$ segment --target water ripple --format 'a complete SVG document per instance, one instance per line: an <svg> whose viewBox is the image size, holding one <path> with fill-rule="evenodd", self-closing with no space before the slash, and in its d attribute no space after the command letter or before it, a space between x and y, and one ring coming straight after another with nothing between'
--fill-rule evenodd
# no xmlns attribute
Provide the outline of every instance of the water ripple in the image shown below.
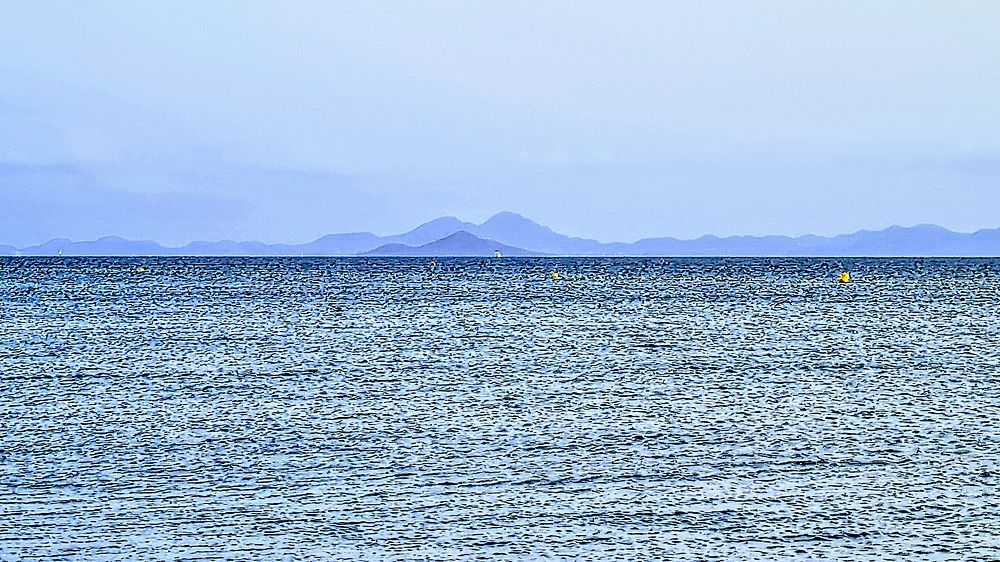
<svg viewBox="0 0 1000 562"><path fill-rule="evenodd" d="M0 277L0 559L539 559L970 559L1000 559L1000 352L1000 261L970 259L443 259L435 270L419 259L43 259L1 258ZM851 270L855 284L834 283L840 270Z"/></svg>

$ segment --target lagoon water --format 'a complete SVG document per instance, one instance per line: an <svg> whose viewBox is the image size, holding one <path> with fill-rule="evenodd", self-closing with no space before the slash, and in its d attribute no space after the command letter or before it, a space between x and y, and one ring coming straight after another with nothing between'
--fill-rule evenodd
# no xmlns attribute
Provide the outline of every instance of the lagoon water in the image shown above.
<svg viewBox="0 0 1000 562"><path fill-rule="evenodd" d="M317 559L635 559L1000 560L1000 259L442 259L432 271L426 259L119 258L8 259L0 259L0 559ZM836 284L840 271L851 270L855 283Z"/></svg>

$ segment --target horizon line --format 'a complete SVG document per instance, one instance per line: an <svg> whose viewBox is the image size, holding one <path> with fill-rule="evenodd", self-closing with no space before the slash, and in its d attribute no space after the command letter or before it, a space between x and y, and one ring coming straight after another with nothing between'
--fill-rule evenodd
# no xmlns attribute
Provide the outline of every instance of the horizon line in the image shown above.
<svg viewBox="0 0 1000 562"><path fill-rule="evenodd" d="M238 240L233 238L209 239L195 239L180 245L166 244L150 238L130 238L116 234L110 234L91 239L74 239L58 236L39 243L21 246L0 242L0 247L13 248L16 252L39 247L56 242L66 242L74 244L98 242L111 239L135 243L148 243L155 244L166 250L182 250L192 245L201 243L212 244L228 243L243 244L260 244L270 246L304 246L332 236L368 235L380 238L389 238L403 236L431 223L445 219L453 219L470 225L482 227L495 218L504 215L512 215L541 227L546 228L556 234L570 238L596 242L603 245L632 245L649 240L672 240L680 242L691 242L713 238L718 240L780 238L793 240L810 237L814 238L829 239L866 233L876 233L894 229L905 229L909 230L924 227L930 227L954 234L971 235L986 231L998 230L1000 227L983 227L973 231L957 231L935 223L919 223L907 226L894 223L879 229L863 228L853 231L827 235L809 233L796 235L782 234L740 234L720 235L706 233L693 238L682 238L666 235L644 237L631 242L619 241L606 242L582 236L576 236L559 233L544 225L515 212L500 211L481 223L472 223L451 215L442 216L421 223L406 231L395 234L380 235L370 231L332 232L321 235L305 242L267 242L255 239ZM464 228L454 232L467 232Z"/></svg>

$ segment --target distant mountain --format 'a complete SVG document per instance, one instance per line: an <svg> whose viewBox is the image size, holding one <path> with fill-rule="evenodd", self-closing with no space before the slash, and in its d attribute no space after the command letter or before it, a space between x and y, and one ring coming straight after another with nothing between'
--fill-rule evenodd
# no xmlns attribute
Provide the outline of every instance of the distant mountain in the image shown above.
<svg viewBox="0 0 1000 562"><path fill-rule="evenodd" d="M462 221L451 216L439 218L423 224L406 233L383 238L383 243L392 243L413 246L419 246L442 239L461 231L471 232L478 227L474 224Z"/></svg>
<svg viewBox="0 0 1000 562"><path fill-rule="evenodd" d="M504 256L538 256L542 254L507 245L491 240L480 238L466 231L459 231L444 238L415 247L396 243L384 245L361 254L373 256L425 256L429 257L448 256L493 256L498 249Z"/></svg>
<svg viewBox="0 0 1000 562"><path fill-rule="evenodd" d="M956 233L935 225L919 225L914 227L895 226L879 231L863 231L828 238L812 235L798 237L772 236L762 237L744 236L722 238L707 236L692 240L679 240L672 238L661 238L641 240L629 246L631 255L710 256L857 256L1000 256L1000 229L984 230L971 234Z"/></svg>
<svg viewBox="0 0 1000 562"><path fill-rule="evenodd" d="M381 237L368 232L360 233L335 234L327 235L315 241L295 246L291 246L292 250L287 255L308 255L312 256L333 255L347 256L356 255L360 252L371 249L383 243Z"/></svg>
<svg viewBox="0 0 1000 562"><path fill-rule="evenodd" d="M374 247L381 243L382 238L370 233L349 233L325 236L315 241L300 245L270 244L254 241L239 242L230 240L214 241L196 241L182 247L165 247L150 241L132 241L117 237L105 237L95 241L75 242L65 239L55 239L41 245L24 248L15 252L27 256L53 256L57 255L78 256L291 256L334 255L349 256Z"/></svg>
<svg viewBox="0 0 1000 562"><path fill-rule="evenodd" d="M623 256L1000 256L1000 229L981 230L975 233L956 233L936 225L894 226L878 231L864 230L832 237L810 235L798 237L776 236L734 236L722 238L710 235L691 240L672 238L650 238L631 243L602 243L595 240L566 236L515 213L501 212L478 225L450 217L440 217L399 235L379 236L369 232L331 234L305 244L269 244L253 241L198 241L179 248L164 247L154 241L133 241L113 236L85 242L56 239L41 245L15 250L8 246L0 246L0 255L121 255L150 256L171 255L226 256L249 255L303 256L402 255L491 255L498 248L506 255Z"/></svg>
<svg viewBox="0 0 1000 562"><path fill-rule="evenodd" d="M537 252L555 255L656 256L932 256L1000 256L1000 229L982 230L973 234L956 233L935 225L920 225L913 227L894 226L880 231L861 231L829 238L813 235L797 237L779 236L735 236L722 238L710 235L691 240L671 238L651 238L632 243L603 243L589 239L565 236L515 213L501 212L480 225L473 225L468 231L477 236Z"/></svg>
<svg viewBox="0 0 1000 562"><path fill-rule="evenodd" d="M222 256L316 256L333 255L350 256L379 245L383 239L375 234L367 233L350 233L326 235L312 242L297 245L281 244L269 244L253 241L236 242L229 240L214 242L194 242L183 247L169 250L174 255Z"/></svg>
<svg viewBox="0 0 1000 562"><path fill-rule="evenodd" d="M925 224L912 227L893 226L880 231L863 230L850 235L842 235L831 238L828 247L835 253L848 255L859 254L881 256L904 255L944 255L951 256L1000 255L1000 229L983 230L970 234L956 233L936 225Z"/></svg>
<svg viewBox="0 0 1000 562"><path fill-rule="evenodd" d="M0 245L0 256L11 256L16 255L17 250L15 247L11 246L4 245Z"/></svg>
<svg viewBox="0 0 1000 562"><path fill-rule="evenodd" d="M55 239L38 246L29 247L19 250L20 255L37 256L54 256L60 254L74 256L138 255L143 256L155 256L166 255L170 253L168 249L153 241L133 241L115 236L107 236L94 241L73 242L67 239Z"/></svg>
<svg viewBox="0 0 1000 562"><path fill-rule="evenodd" d="M537 251L557 255L580 255L613 254L627 246L623 244L603 244L594 240L571 237L556 233L550 229L515 213L501 212L477 227L471 228L470 232L478 236Z"/></svg>
<svg viewBox="0 0 1000 562"><path fill-rule="evenodd" d="M194 256L228 256L251 255L287 255L293 247L285 245L271 245L259 242L250 241L240 242L229 240L223 240L214 242L202 241L193 242L179 249L164 249L168 252Z"/></svg>

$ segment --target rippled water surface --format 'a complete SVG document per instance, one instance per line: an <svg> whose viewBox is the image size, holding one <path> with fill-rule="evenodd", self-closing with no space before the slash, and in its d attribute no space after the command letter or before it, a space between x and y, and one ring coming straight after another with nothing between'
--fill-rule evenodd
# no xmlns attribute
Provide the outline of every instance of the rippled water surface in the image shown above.
<svg viewBox="0 0 1000 562"><path fill-rule="evenodd" d="M539 559L1000 559L1000 260L674 259L445 259L433 270L424 259L9 259L0 262L0 559ZM841 270L851 270L856 283L836 284Z"/></svg>

